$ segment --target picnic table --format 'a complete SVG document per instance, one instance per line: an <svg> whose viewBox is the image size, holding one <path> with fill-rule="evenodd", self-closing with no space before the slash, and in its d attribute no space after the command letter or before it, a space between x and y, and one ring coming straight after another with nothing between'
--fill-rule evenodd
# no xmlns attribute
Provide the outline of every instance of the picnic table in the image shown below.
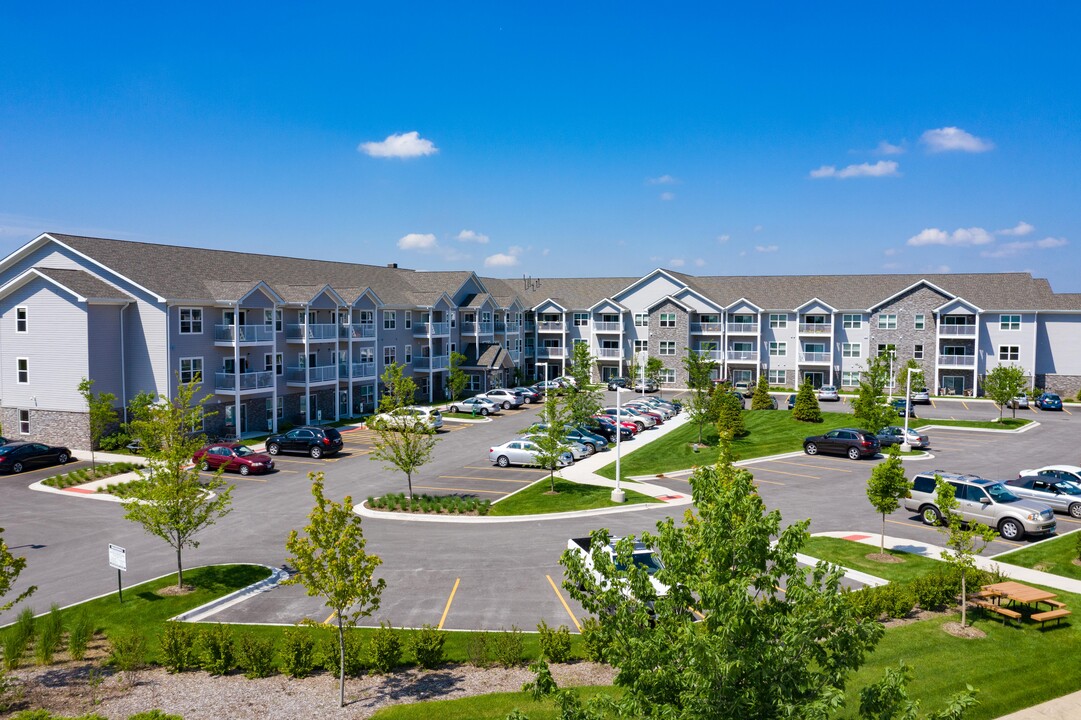
<svg viewBox="0 0 1081 720"><path fill-rule="evenodd" d="M979 600L975 604L1003 616L1005 622L1006 618L1021 620L1021 613L1004 608L1000 602L1003 598L1015 603L1023 604L1028 608L1041 603L1047 604L1051 609L1043 612L1036 612L1029 615L1029 619L1042 625L1051 620L1055 620L1056 624L1071 614L1064 604L1056 600L1057 594L1013 581L983 585ZM997 604L988 600L998 600Z"/></svg>

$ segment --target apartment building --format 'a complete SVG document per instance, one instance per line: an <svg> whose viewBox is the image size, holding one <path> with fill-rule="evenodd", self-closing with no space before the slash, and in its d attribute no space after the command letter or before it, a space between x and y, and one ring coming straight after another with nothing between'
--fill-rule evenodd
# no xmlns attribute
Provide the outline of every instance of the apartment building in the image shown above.
<svg viewBox="0 0 1081 720"><path fill-rule="evenodd" d="M86 447L89 433L85 407L75 388L82 376L95 380L95 390L114 393L123 405L140 391L172 395L177 383L200 377L209 399L207 430L222 434L266 432L281 424L328 421L370 412L379 401L379 378L388 364L401 363L417 382L419 399L434 401L444 397L451 352L462 352L472 391L565 373L574 343L586 343L595 359L594 375L598 380L626 373L632 353L644 351L663 362L662 381L668 387L686 386L682 359L688 348L717 362L717 376L754 382L763 373L774 387L793 387L802 379L852 388L870 357L891 346L899 364L915 358L936 388L978 395L983 375L998 364L1020 364L1035 385L1074 395L1081 389L1081 294L1055 294L1047 282L1024 273L989 274L750 277L699 277L658 269L643 277L506 280L481 277L470 271L435 272L53 234L41 235L0 262L0 418L6 435Z"/></svg>

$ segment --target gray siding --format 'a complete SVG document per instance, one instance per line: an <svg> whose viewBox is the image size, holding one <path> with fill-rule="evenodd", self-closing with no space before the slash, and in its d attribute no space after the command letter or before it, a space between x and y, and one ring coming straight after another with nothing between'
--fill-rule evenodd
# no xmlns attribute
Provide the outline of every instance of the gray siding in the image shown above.
<svg viewBox="0 0 1081 720"><path fill-rule="evenodd" d="M87 310L87 333L90 341L88 355L88 377L94 381L93 390L98 393L106 392L114 394L118 399L118 406L125 406L124 397L123 366L121 355L121 318L122 306L112 305L90 305Z"/></svg>

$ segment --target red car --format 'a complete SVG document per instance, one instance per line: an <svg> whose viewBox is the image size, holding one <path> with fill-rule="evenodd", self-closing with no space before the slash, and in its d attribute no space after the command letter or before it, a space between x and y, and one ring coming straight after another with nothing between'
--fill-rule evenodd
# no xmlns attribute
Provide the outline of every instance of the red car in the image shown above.
<svg viewBox="0 0 1081 720"><path fill-rule="evenodd" d="M219 443L206 446L195 453L192 461L203 470L215 470L223 466L228 471L237 471L242 475L266 473L273 469L274 461L269 455L256 452L243 444L235 443Z"/></svg>
<svg viewBox="0 0 1081 720"><path fill-rule="evenodd" d="M639 432L637 425L635 423L627 421L623 421L619 424L624 428L629 429L633 436ZM593 418L603 421L614 422L614 417L607 415L594 415Z"/></svg>

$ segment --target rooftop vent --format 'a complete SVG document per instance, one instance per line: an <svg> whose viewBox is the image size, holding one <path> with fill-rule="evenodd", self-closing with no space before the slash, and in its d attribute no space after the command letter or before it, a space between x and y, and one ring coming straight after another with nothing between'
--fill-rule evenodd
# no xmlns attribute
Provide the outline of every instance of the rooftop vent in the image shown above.
<svg viewBox="0 0 1081 720"><path fill-rule="evenodd" d="M391 262L393 263L387 263L387 267L390 268L394 268L394 269L398 268L398 264L395 262Z"/></svg>

